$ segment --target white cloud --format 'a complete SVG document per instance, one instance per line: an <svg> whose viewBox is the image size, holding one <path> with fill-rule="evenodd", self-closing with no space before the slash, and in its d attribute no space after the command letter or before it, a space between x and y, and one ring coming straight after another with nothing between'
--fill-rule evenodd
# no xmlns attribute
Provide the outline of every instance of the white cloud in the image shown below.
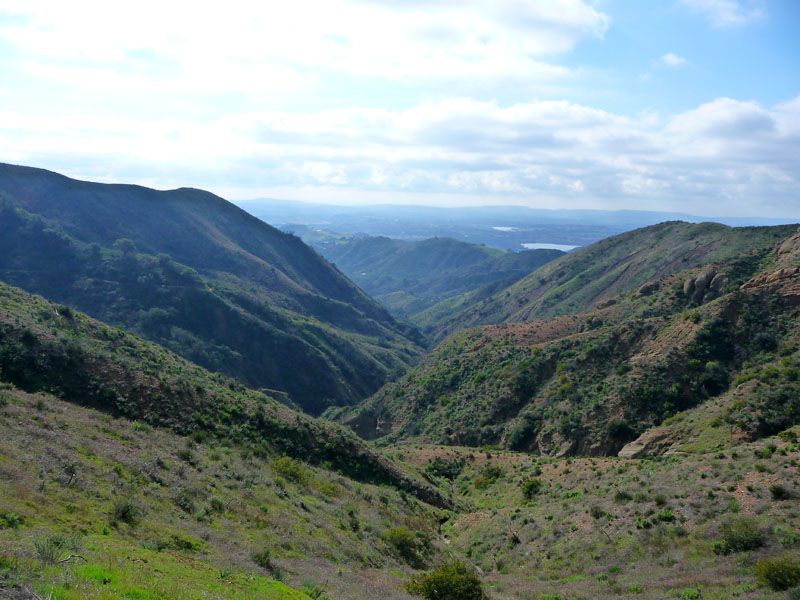
<svg viewBox="0 0 800 600"><path fill-rule="evenodd" d="M678 0L680 4L684 5L692 10L705 16L708 21L715 27L727 27L743 25L756 19L760 18L764 15L763 0L748 0L744 3L738 0Z"/></svg>
<svg viewBox="0 0 800 600"><path fill-rule="evenodd" d="M571 76L570 69L548 63L546 58L571 49L584 38L603 37L610 19L581 0L564 0L558 4L545 0L474 0L469 2L393 3L358 2L350 0L297 0L281 3L254 3L247 0L231 0L222 4L144 0L134 3L112 3L96 0L67 3L49 0L31 0L23 4L9 0L0 0L0 11L19 17L0 26L0 35L28 54L34 74L69 81L74 74L78 85L96 75L122 87L161 89L164 85L194 93L215 86L218 91L245 91L254 87L281 90L301 85L304 75L314 82L308 70L392 79L505 79L545 81ZM173 71L165 78L160 66L169 65Z"/></svg>
<svg viewBox="0 0 800 600"><path fill-rule="evenodd" d="M662 56L659 60L661 63L669 67L678 67L683 65L687 63L686 58L677 55L671 52L670 52Z"/></svg>
<svg viewBox="0 0 800 600"><path fill-rule="evenodd" d="M457 98L425 102L408 109L351 108L297 113L271 110L242 113L202 123L174 120L141 121L87 116L60 118L14 112L0 112L0 156L35 165L50 166L53 156L70 156L73 165L85 165L64 171L89 178L120 172L124 180L163 186L190 185L235 194L238 199L266 195L322 200L352 197L422 203L436 198L463 203L493 202L596 207L630 206L718 214L723 203L728 214L797 214L800 208L796 192L800 178L800 97L772 108L725 97L663 120L650 112L633 118L566 101L538 101L508 105ZM155 163L167 176L159 181L152 171Z"/></svg>

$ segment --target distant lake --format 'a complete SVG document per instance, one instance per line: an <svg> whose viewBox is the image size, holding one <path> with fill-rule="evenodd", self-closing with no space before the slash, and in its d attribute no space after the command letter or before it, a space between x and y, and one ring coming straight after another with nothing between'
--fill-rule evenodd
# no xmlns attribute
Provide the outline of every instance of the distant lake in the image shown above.
<svg viewBox="0 0 800 600"><path fill-rule="evenodd" d="M568 252L580 246L572 245L566 245L543 243L522 243L521 245L526 249L553 249Z"/></svg>

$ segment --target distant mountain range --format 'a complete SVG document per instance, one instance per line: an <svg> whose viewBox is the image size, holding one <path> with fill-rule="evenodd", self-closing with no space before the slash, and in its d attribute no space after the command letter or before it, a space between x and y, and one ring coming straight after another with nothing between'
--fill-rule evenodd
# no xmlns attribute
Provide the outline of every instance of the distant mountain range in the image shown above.
<svg viewBox="0 0 800 600"><path fill-rule="evenodd" d="M110 185L78 181L45 170L0 164L0 280L75 307L99 319L137 333L169 348L205 367L225 373L255 387L278 390L303 409L316 414L329 405L352 403L376 391L386 381L400 375L421 356L423 337L410 327L400 323L297 237L275 229L223 199L201 190L183 189L162 192L134 185Z"/></svg>
<svg viewBox="0 0 800 600"><path fill-rule="evenodd" d="M508 250L518 251L526 248L525 244L554 244L569 247L583 246L620 233L666 221L680 220L690 222L714 221L731 226L774 225L793 223L797 218L776 219L764 218L731 218L723 216L704 217L681 213L626 210L547 210L516 206L487 206L450 208L426 206L384 205L356 206L329 205L268 199L258 199L238 202L247 211L275 226L283 228L288 225L304 225L349 235L360 234L415 241L436 237L446 237Z"/></svg>

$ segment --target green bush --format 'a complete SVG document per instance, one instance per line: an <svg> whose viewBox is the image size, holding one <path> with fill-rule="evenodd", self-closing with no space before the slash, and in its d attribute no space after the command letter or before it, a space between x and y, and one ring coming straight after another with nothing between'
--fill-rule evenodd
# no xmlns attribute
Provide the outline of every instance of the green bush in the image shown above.
<svg viewBox="0 0 800 600"><path fill-rule="evenodd" d="M135 525L138 521L141 511L140 507L135 502L129 498L116 498L112 507L112 516L114 520L123 522L129 525Z"/></svg>
<svg viewBox="0 0 800 600"><path fill-rule="evenodd" d="M713 551L717 554L727 554L752 550L762 547L765 542L765 538L764 534L756 521L750 517L739 517L739 518L728 521L721 526L720 531L720 538L716 543L712 544Z"/></svg>
<svg viewBox="0 0 800 600"><path fill-rule="evenodd" d="M633 498L629 492L622 490L615 493L614 499L616 503L623 504L629 502Z"/></svg>
<svg viewBox="0 0 800 600"><path fill-rule="evenodd" d="M474 481L475 487L479 489L485 489L497 481L503 474L502 468L494 465L486 465L481 471Z"/></svg>
<svg viewBox="0 0 800 600"><path fill-rule="evenodd" d="M542 482L538 479L532 478L533 479L528 479L522 482L521 485L522 492L526 499L531 500L540 491L543 486Z"/></svg>
<svg viewBox="0 0 800 600"><path fill-rule="evenodd" d="M659 512L655 515L657 520L663 522L675 522L675 515L671 510L667 509Z"/></svg>
<svg viewBox="0 0 800 600"><path fill-rule="evenodd" d="M439 456L438 456L431 460L430 460L426 466L426 471L430 474L435 476L442 477L453 480L460 474L463 467L463 461L458 459L446 460Z"/></svg>
<svg viewBox="0 0 800 600"><path fill-rule="evenodd" d="M0 529L9 528L15 529L24 523L24 518L12 512L6 513L0 513Z"/></svg>
<svg viewBox="0 0 800 600"><path fill-rule="evenodd" d="M758 581L776 591L786 590L800 584L800 559L796 556L787 554L776 558L768 559L763 559L757 562L754 568Z"/></svg>
<svg viewBox="0 0 800 600"><path fill-rule="evenodd" d="M774 484L770 486L771 498L776 501L781 501L790 499L792 497L792 493L783 486L779 484Z"/></svg>
<svg viewBox="0 0 800 600"><path fill-rule="evenodd" d="M289 480L303 484L306 480L306 472L301 462L294 459L288 456L284 456L274 459L271 464L273 471Z"/></svg>
<svg viewBox="0 0 800 600"><path fill-rule="evenodd" d="M418 576L414 578L405 585L406 589L410 594L421 597L427 600L486 600L487 596L480 580L473 570L461 562L454 562L443 565L428 575Z"/></svg>
<svg viewBox="0 0 800 600"><path fill-rule="evenodd" d="M412 532L405 527L394 527L387 530L384 535L386 540L398 553L404 559L412 563L418 561L418 543L416 538Z"/></svg>
<svg viewBox="0 0 800 600"><path fill-rule="evenodd" d="M68 552L74 553L80 551L80 540L75 536L70 537L60 534L53 534L46 537L35 538L33 542L38 558L43 562L47 564L55 564L64 558Z"/></svg>
<svg viewBox="0 0 800 600"><path fill-rule="evenodd" d="M268 570L272 569L271 557L271 553L269 549L266 548L262 550L251 555L251 558L254 563L260 567Z"/></svg>
<svg viewBox="0 0 800 600"><path fill-rule="evenodd" d="M223 513L226 506L224 500L217 496L211 496L209 499L209 505L212 512L217 513Z"/></svg>

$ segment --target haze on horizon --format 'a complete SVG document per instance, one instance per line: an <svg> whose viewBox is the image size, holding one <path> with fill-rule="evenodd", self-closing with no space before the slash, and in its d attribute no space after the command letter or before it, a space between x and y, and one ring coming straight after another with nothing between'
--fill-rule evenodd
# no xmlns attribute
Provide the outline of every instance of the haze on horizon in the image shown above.
<svg viewBox="0 0 800 600"><path fill-rule="evenodd" d="M800 216L800 5L793 0L509 0L450 2L446 0L300 0L259 6L240 0L209 6L185 2L108 3L0 0L0 161L35 166L94 181L137 183L162 189L184 186L204 188L233 200L267 197L337 204L522 205L540 208L642 209L706 215L781 217Z"/></svg>

